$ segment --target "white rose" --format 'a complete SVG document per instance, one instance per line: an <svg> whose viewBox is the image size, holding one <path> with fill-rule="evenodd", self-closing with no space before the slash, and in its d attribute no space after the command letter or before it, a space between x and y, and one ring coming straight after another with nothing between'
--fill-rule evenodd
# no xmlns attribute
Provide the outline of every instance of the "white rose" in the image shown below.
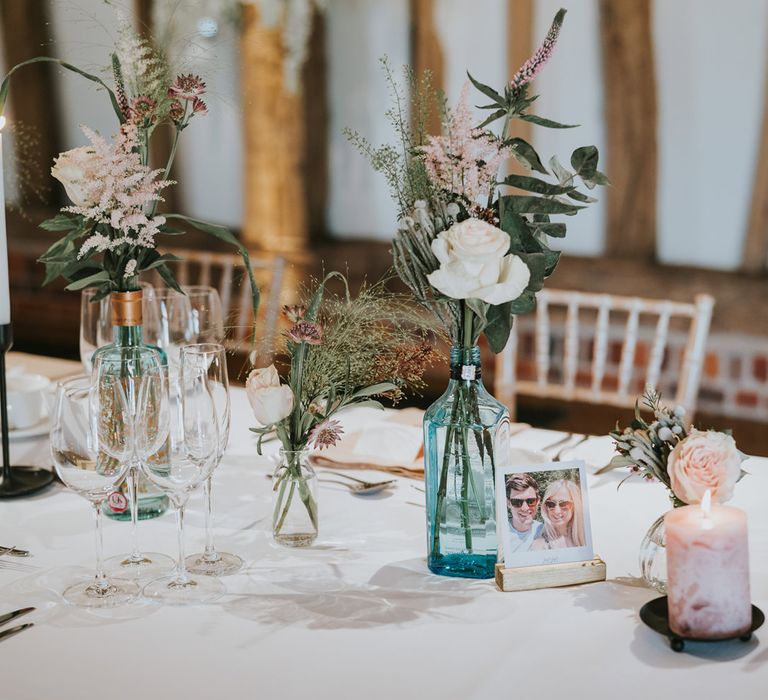
<svg viewBox="0 0 768 700"><path fill-rule="evenodd" d="M506 254L509 247L509 236L503 230L477 219L468 219L451 227L437 236L432 242L431 247L440 264L439 268L426 277L436 290L453 299L476 298L493 305L498 305L518 298L528 285L531 273L523 260L514 254Z"/></svg>
<svg viewBox="0 0 768 700"><path fill-rule="evenodd" d="M275 367L272 365L267 368L253 370L249 375L246 381L246 393L256 419L260 423L265 426L272 425L289 416L293 408L294 396L289 386L281 384L279 376Z"/></svg>
<svg viewBox="0 0 768 700"><path fill-rule="evenodd" d="M77 206L84 207L92 206L96 201L92 194L88 193L86 185L91 179L89 175L91 165L96 157L93 147L79 147L62 153L55 159L51 172L52 176L62 183L70 200Z"/></svg>
<svg viewBox="0 0 768 700"><path fill-rule="evenodd" d="M431 248L442 265L458 259L471 270L476 265L484 265L495 260L499 260L505 256L509 250L510 240L509 235L502 230L482 220L471 218L462 222L454 224L447 230L441 233L432 241Z"/></svg>
<svg viewBox="0 0 768 700"><path fill-rule="evenodd" d="M493 305L498 305L518 298L527 287L530 277L530 270L522 259L512 253L503 258L469 270L461 261L448 262L426 277L433 287L443 294L454 299L476 298Z"/></svg>
<svg viewBox="0 0 768 700"><path fill-rule="evenodd" d="M707 489L711 490L713 499L721 503L730 499L733 494L733 489L740 475L742 457L732 437L724 433L713 431L701 431L692 429L687 437L678 443L670 454L667 467L671 487L676 496L685 503L692 504L700 503Z"/></svg>

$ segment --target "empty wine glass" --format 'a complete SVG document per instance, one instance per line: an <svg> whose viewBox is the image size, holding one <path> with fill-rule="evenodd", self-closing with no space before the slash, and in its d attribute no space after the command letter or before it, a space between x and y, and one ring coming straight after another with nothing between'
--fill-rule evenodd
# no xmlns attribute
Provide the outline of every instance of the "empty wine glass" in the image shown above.
<svg viewBox="0 0 768 700"><path fill-rule="evenodd" d="M142 552L139 547L137 526L138 518L138 494L140 483L139 467L142 459L167 463L168 410L167 376L159 352L147 347L126 348L122 356L97 355L92 374L95 383L101 384L107 376L117 378L123 386L131 417L134 422L133 441L133 450L128 459L127 489L131 518L131 553L107 559L107 566L127 576L135 578L163 574L173 566L172 558L157 552ZM165 387L165 393L156 391L149 395L156 403L140 405L139 398L145 382L154 387Z"/></svg>
<svg viewBox="0 0 768 700"><path fill-rule="evenodd" d="M217 467L227 447L230 425L230 402L225 348L218 343L202 343L182 346L180 364L183 372L202 372L215 405L218 423L219 441L214 469ZM189 571L198 574L217 576L232 574L240 570L243 564L243 559L236 554L216 551L213 540L213 523L211 493L211 476L204 483L205 520L206 524L206 542L204 552L191 555L187 558L187 567Z"/></svg>
<svg viewBox="0 0 768 700"><path fill-rule="evenodd" d="M175 375L178 371L179 363L179 350L181 346L191 341L191 311L189 299L183 294L169 288L154 289L154 297L152 307L144 323L145 339L151 345L159 347L166 353L170 372Z"/></svg>
<svg viewBox="0 0 768 700"><path fill-rule="evenodd" d="M108 579L104 572L101 515L102 504L125 477L133 448L131 412L121 383L106 376L99 385L94 385L89 377L78 377L59 384L54 409L50 439L52 456L55 469L62 482L75 492L90 501L94 509L96 524L96 572L94 580L71 585L62 593L65 600L75 605L91 607L110 607L128 602L138 595L139 589L135 583L118 579Z"/></svg>
<svg viewBox="0 0 768 700"><path fill-rule="evenodd" d="M225 334L222 304L218 291L213 287L205 285L184 286L183 290L189 301L191 311L190 320L190 329L188 343L223 343Z"/></svg>
<svg viewBox="0 0 768 700"><path fill-rule="evenodd" d="M219 445L218 421L213 397L209 391L206 372L199 368L191 368L187 365L181 369L178 382L173 382L170 401L170 425L168 459L166 464L149 461L142 461L142 470L148 479L167 494L176 511L179 555L177 567L172 575L159 578L147 584L143 590L144 597L174 604L211 602L224 592L224 586L218 579L207 576L199 577L190 576L186 569L184 551L184 510L190 494L199 484L207 479L216 464ZM144 390L152 391L152 386L145 384Z"/></svg>

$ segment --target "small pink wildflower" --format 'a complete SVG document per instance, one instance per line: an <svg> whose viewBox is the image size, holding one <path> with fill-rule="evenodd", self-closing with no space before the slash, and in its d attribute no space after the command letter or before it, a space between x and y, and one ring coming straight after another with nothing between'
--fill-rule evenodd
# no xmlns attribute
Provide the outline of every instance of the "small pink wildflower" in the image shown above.
<svg viewBox="0 0 768 700"><path fill-rule="evenodd" d="M344 432L339 421L326 419L326 420L316 425L310 432L308 442L321 450L325 448L333 446L340 440Z"/></svg>
<svg viewBox="0 0 768 700"><path fill-rule="evenodd" d="M553 53L561 28L564 14L563 10L556 15L550 28L542 44L537 50L523 65L512 78L510 82L510 87L514 90L518 90L532 81L551 57Z"/></svg>
<svg viewBox="0 0 768 700"><path fill-rule="evenodd" d="M132 100L129 110L129 116L131 123L141 127L146 122L151 123L155 121L155 112L157 105L156 101L150 97L145 95L140 95Z"/></svg>
<svg viewBox="0 0 768 700"><path fill-rule="evenodd" d="M182 74L177 76L171 85L168 90L168 96L171 98L186 100L192 100L205 92L206 84L199 76L191 74L185 75Z"/></svg>
<svg viewBox="0 0 768 700"><path fill-rule="evenodd" d="M305 342L311 345L320 345L322 341L322 329L320 325L316 323L305 321L300 321L293 324L285 333L286 337L290 340L297 343Z"/></svg>
<svg viewBox="0 0 768 700"><path fill-rule="evenodd" d="M206 103L201 99L195 96L192 101L192 105L193 113L197 114L204 115L208 113L208 109Z"/></svg>
<svg viewBox="0 0 768 700"><path fill-rule="evenodd" d="M174 99L171 103L169 109L168 113L170 118L173 122L178 124L184 119L185 113L185 108L179 100Z"/></svg>

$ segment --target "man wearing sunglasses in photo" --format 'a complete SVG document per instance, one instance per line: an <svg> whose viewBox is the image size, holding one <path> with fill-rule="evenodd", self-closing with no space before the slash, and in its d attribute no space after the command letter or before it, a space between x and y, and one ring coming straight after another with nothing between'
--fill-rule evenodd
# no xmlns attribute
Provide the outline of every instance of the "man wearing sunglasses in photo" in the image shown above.
<svg viewBox="0 0 768 700"><path fill-rule="evenodd" d="M511 536L511 547L514 552L530 550L533 542L541 534L544 524L536 519L540 500L540 490L537 481L528 473L510 475L506 477L506 487L508 519Z"/></svg>

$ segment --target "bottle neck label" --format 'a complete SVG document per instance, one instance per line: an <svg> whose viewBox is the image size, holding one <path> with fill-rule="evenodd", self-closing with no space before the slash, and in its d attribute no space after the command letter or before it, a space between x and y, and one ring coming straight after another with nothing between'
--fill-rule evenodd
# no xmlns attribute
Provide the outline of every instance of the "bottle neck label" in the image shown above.
<svg viewBox="0 0 768 700"><path fill-rule="evenodd" d="M466 365L456 364L458 365L451 365L450 378L455 380L470 381L479 380L481 377L481 369L479 365L470 364Z"/></svg>
<svg viewBox="0 0 768 700"><path fill-rule="evenodd" d="M129 327L139 326L143 325L142 306L143 290L129 292L117 292L112 294L111 303L111 308L112 326Z"/></svg>

